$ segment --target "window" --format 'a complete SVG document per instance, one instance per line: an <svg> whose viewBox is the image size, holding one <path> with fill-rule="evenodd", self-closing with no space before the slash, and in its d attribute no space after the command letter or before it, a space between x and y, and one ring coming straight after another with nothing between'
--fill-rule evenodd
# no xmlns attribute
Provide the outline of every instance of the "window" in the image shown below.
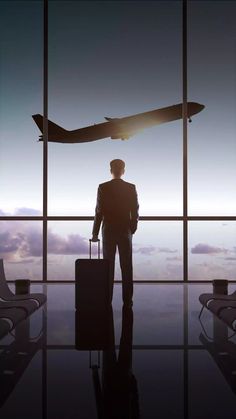
<svg viewBox="0 0 236 419"><path fill-rule="evenodd" d="M188 281L212 280L218 273L222 278L235 279L234 250L234 225L236 220L235 179L235 96L234 53L236 3L232 2L202 2L188 1L187 21L182 13L184 1L168 2L106 2L58 1L50 0L33 2L13 1L1 2L1 89L1 204L0 208L2 245L0 250L10 279L16 275L15 265L19 265L18 274L37 280L74 281L74 260L79 257L87 257L88 241L90 237L98 184L109 179L109 160L119 157L126 161L126 180L136 183L140 202L140 226L134 237L134 279L138 281ZM85 144L68 144L48 143L48 159L44 143L36 141L40 133L30 115L43 112L43 103L48 102L48 118L67 129L74 129L101 122L104 117L121 117L183 102L183 86L188 83L188 100L204 104L205 108L187 127L188 155L184 153L183 121L179 120L144 130L126 141L106 139ZM43 15L44 5L48 5L48 43L46 19ZM182 46L188 44L187 61ZM182 198L187 185L188 201ZM43 60L43 51L48 52L48 60ZM188 22L187 39L183 29ZM120 279L118 263L115 278ZM47 70L48 87L43 78ZM188 68L187 81L183 71ZM213 253L208 249L219 249Z"/></svg>

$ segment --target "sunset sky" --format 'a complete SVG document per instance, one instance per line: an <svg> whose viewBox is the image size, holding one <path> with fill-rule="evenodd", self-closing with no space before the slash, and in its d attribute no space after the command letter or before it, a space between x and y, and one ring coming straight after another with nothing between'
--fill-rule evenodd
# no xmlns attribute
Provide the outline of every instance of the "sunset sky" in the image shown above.
<svg viewBox="0 0 236 419"><path fill-rule="evenodd" d="M104 117L122 117L182 102L182 1L49 1L49 119L70 130L105 121ZM204 104L206 108L188 125L189 145L189 215L236 215L235 181L236 177L236 75L235 66L236 26L236 1L189 1L188 40L188 100ZM42 112L43 18L43 1L0 1L0 8L0 188L1 192L0 215L42 215L42 143L36 142L40 133L30 115ZM140 203L140 215L182 215L182 122L177 121L145 130L126 141L106 139L86 144L49 144L49 215L93 215L98 184L109 179L109 161L119 157L126 161L125 180L136 184ZM182 224L178 221L168 222L142 222L134 240L135 275L137 279L182 279ZM211 279L216 276L235 278L236 259L235 222L190 222L189 230L190 279ZM0 253L7 262L8 275L30 275L32 279L41 279L42 222L0 221ZM90 235L91 222L49 222L49 279L73 279L73 264L76 257L87 256L87 239Z"/></svg>

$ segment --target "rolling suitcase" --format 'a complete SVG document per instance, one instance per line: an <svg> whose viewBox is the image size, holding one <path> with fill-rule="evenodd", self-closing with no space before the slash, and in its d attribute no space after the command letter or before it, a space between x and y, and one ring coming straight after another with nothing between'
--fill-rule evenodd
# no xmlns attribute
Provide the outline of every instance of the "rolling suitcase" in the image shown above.
<svg viewBox="0 0 236 419"><path fill-rule="evenodd" d="M78 309L88 310L99 309L106 309L109 305L109 261L104 259L100 259L100 239L98 242L98 259L92 259L91 254L91 250L92 242L90 238L89 243L89 259L77 259L75 262L75 308Z"/></svg>

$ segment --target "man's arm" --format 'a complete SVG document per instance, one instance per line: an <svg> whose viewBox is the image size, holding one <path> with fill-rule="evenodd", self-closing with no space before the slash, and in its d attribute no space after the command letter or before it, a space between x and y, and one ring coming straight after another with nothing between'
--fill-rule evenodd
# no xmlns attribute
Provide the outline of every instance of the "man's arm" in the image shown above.
<svg viewBox="0 0 236 419"><path fill-rule="evenodd" d="M92 235L92 240L97 241L101 223L103 218L102 203L102 197L101 188L99 185L97 193L97 201L96 205L94 222L93 226Z"/></svg>
<svg viewBox="0 0 236 419"><path fill-rule="evenodd" d="M137 227L139 216L139 206L137 193L135 185L134 184L133 189L131 205L131 231L133 235L137 229Z"/></svg>

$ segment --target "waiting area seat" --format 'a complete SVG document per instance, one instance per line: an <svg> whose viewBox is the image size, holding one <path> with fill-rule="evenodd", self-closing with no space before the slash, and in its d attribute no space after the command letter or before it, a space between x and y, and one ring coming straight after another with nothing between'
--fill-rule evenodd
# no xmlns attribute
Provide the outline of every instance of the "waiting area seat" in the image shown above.
<svg viewBox="0 0 236 419"><path fill-rule="evenodd" d="M4 267L2 258L1 260L0 258L0 299L6 301L24 301L29 300L33 302L34 302L36 308L38 308L42 306L46 301L46 295L42 293L36 293L26 294L16 295L12 292L8 286L5 275Z"/></svg>
<svg viewBox="0 0 236 419"><path fill-rule="evenodd" d="M12 308L6 308L4 303L0 303L0 339L2 338L8 333L12 330L23 320L27 317L26 311L21 308L16 308L10 307Z"/></svg>
<svg viewBox="0 0 236 419"><path fill-rule="evenodd" d="M234 308L236 309L236 300L228 300L230 301L224 300L219 299L217 300L212 300L208 303L208 307L207 307L211 312L217 316L221 317L222 314L225 309Z"/></svg>
<svg viewBox="0 0 236 419"><path fill-rule="evenodd" d="M202 305L207 308L208 308L208 304L213 300L219 300L232 301L236 301L236 291L229 295L228 295L212 293L204 293L199 296L199 300Z"/></svg>
<svg viewBox="0 0 236 419"><path fill-rule="evenodd" d="M7 283L4 270L3 260L0 258L0 338L4 337L7 333L14 329L16 325L34 312L43 305L46 301L46 295L41 293L23 294L15 295L10 289Z"/></svg>
<svg viewBox="0 0 236 419"><path fill-rule="evenodd" d="M227 290L225 289L226 292L221 294L217 292L200 294L199 300L202 305L202 308L200 312L199 317L200 318L204 308L206 308L210 311L221 320L227 324L232 330L236 331L236 291L229 295L227 295ZM219 284L227 281L218 280ZM217 280L213 281L215 287Z"/></svg>
<svg viewBox="0 0 236 419"><path fill-rule="evenodd" d="M36 311L38 307L36 305L33 300L22 300L10 301L2 300L0 297L0 309L3 308L3 309L18 308L22 309L25 313L27 317L28 315L32 314L35 310Z"/></svg>

